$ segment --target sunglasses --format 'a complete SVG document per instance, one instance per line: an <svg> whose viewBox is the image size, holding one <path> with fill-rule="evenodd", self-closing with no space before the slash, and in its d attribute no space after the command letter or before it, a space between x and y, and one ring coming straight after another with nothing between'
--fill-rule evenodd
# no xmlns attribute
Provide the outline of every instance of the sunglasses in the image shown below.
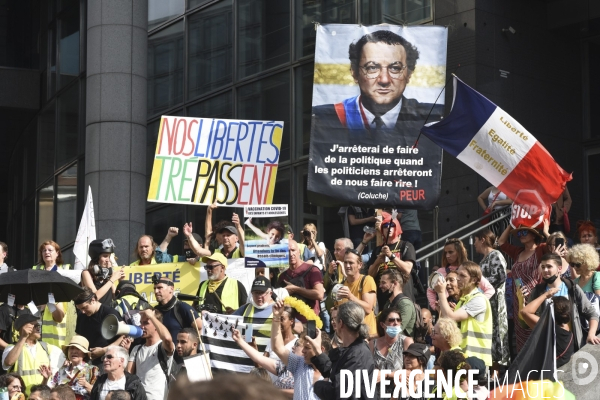
<svg viewBox="0 0 600 400"><path fill-rule="evenodd" d="M223 264L214 264L208 265L208 264L204 266L204 269L207 270L212 270L217 267L221 266Z"/></svg>
<svg viewBox="0 0 600 400"><path fill-rule="evenodd" d="M396 322L401 323L401 318L389 318L388 317L387 322L390 323Z"/></svg>
<svg viewBox="0 0 600 400"><path fill-rule="evenodd" d="M390 226L394 226L393 225L392 223L385 223L381 225L381 228L389 228Z"/></svg>
<svg viewBox="0 0 600 400"><path fill-rule="evenodd" d="M117 357L113 356L115 355L109 354L104 356L100 359L103 361L106 359L111 360Z"/></svg>
<svg viewBox="0 0 600 400"><path fill-rule="evenodd" d="M528 235L529 231L525 230L520 230L522 231L517 231L516 235L518 236L516 237L526 237Z"/></svg>
<svg viewBox="0 0 600 400"><path fill-rule="evenodd" d="M569 265L575 268L580 268L582 265L582 263L570 263Z"/></svg>

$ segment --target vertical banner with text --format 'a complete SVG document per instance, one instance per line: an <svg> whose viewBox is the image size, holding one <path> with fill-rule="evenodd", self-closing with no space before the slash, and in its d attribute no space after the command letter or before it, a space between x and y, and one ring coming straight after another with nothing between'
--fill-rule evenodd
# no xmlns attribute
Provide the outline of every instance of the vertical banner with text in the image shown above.
<svg viewBox="0 0 600 400"><path fill-rule="evenodd" d="M285 269L289 267L289 252L288 241L284 238L287 231L288 217L288 204L282 205L254 206L246 206L244 210L245 224L244 250L245 252L245 266L248 268L276 268Z"/></svg>
<svg viewBox="0 0 600 400"><path fill-rule="evenodd" d="M147 201L153 202L208 205L216 201L219 206L237 206L263 204L268 204L272 202L280 152L280 148L284 122L276 121L235 120L163 116L160 124L149 192Z"/></svg>
<svg viewBox="0 0 600 400"><path fill-rule="evenodd" d="M441 186L442 150L427 138L420 138L417 148L413 146L424 123L440 121L444 110L444 95L439 96L445 86L446 64L447 28L428 26L418 27L341 25L328 23L317 28L308 183L309 199L318 204L328 206L346 205L383 206L398 206L419 209L432 209L438 202Z"/></svg>

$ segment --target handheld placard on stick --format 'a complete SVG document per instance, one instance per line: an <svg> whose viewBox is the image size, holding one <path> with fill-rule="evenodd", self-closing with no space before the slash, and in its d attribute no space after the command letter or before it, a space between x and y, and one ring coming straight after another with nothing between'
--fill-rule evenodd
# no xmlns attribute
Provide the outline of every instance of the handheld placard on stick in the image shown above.
<svg viewBox="0 0 600 400"><path fill-rule="evenodd" d="M194 326L196 329L198 336L199 343L201 347L201 349L203 353L204 359L206 363L207 369L209 371L211 379L213 379L212 369L211 366L210 361L206 352L206 350L203 342L201 338L200 332L196 323L195 322L195 317L192 309L190 312L192 314L192 318L194 322Z"/></svg>

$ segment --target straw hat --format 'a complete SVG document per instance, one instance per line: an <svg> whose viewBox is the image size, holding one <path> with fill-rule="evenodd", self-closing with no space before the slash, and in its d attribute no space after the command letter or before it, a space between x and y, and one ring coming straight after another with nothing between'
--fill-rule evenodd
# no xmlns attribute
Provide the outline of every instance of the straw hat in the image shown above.
<svg viewBox="0 0 600 400"><path fill-rule="evenodd" d="M519 226L511 230L510 234L516 234L516 232L524 230L530 231L529 232L534 234L543 239L544 239L544 237L542 233L537 229L523 225L519 225Z"/></svg>
<svg viewBox="0 0 600 400"><path fill-rule="evenodd" d="M62 348L64 354L68 357L68 348L72 346L77 348L83 352L84 354L88 354L89 356L89 342L85 337L78 335L74 335L71 339L70 343L67 345L63 345Z"/></svg>

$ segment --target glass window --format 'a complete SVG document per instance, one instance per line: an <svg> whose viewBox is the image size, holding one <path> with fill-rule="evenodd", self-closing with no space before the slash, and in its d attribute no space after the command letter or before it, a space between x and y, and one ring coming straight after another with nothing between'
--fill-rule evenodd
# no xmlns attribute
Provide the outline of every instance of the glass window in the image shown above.
<svg viewBox="0 0 600 400"><path fill-rule="evenodd" d="M37 162L37 173L38 177L37 181L38 185L43 182L54 173L54 160L56 121L55 105L52 102L42 113L39 119L39 127L37 145L38 143Z"/></svg>
<svg viewBox="0 0 600 400"><path fill-rule="evenodd" d="M21 232L23 236L23 244L21 265L25 268L32 266L37 262L35 243L35 199L34 197L26 203L24 215L22 219L23 224L22 227Z"/></svg>
<svg viewBox="0 0 600 400"><path fill-rule="evenodd" d="M38 246L45 241L53 239L53 227L54 205L54 185L52 181L48 186L44 187L38 191Z"/></svg>
<svg viewBox="0 0 600 400"><path fill-rule="evenodd" d="M37 138L37 120L34 119L29 125L24 133L25 137L25 157L23 157L24 164L23 167L24 178L23 189L23 199L34 193L36 186L36 174L37 170L36 166L37 162L36 156Z"/></svg>
<svg viewBox="0 0 600 400"><path fill-rule="evenodd" d="M74 241L76 236L77 223L76 219L77 215L77 165L74 165L59 175L57 179L56 220L56 241L59 245L63 246Z"/></svg>
<svg viewBox="0 0 600 400"><path fill-rule="evenodd" d="M80 19L78 2L64 17L60 19L60 41L59 46L60 56L59 60L60 86L61 88L65 86L79 75L79 59L80 49L79 26Z"/></svg>
<svg viewBox="0 0 600 400"><path fill-rule="evenodd" d="M49 86L47 95L49 99L53 96L56 90L56 74L57 70L56 59L57 54L56 43L56 33L55 29L50 29L48 32L48 44L49 72Z"/></svg>
<svg viewBox="0 0 600 400"><path fill-rule="evenodd" d="M290 159L290 138L291 134L290 119L290 77L288 72L284 72L238 88L238 118L242 119L283 121L284 125L279 162L285 161Z"/></svg>
<svg viewBox="0 0 600 400"><path fill-rule="evenodd" d="M297 157L308 155L309 149L311 125L312 105L312 96L314 72L314 64L310 63L302 66L296 69L295 85L296 87L295 94L296 98L295 105L296 129L295 131L297 148Z"/></svg>
<svg viewBox="0 0 600 400"><path fill-rule="evenodd" d="M182 102L183 96L183 20L173 25L152 35L148 39L148 116L156 114Z"/></svg>
<svg viewBox="0 0 600 400"><path fill-rule="evenodd" d="M192 9L203 4L210 2L212 0L188 0L188 10Z"/></svg>
<svg viewBox="0 0 600 400"><path fill-rule="evenodd" d="M290 61L290 18L289 1L275 0L239 0L238 5L238 40L239 44L238 59L238 69L240 78L251 75Z"/></svg>
<svg viewBox="0 0 600 400"><path fill-rule="evenodd" d="M588 44L588 54L589 59L588 64L588 71L587 75L589 78L589 95L588 100L589 104L587 112L589 116L590 132L590 137L595 138L600 137L600 116L597 110L600 110L600 77L598 73L594 72L600 63L600 38L596 38L596 41L590 41Z"/></svg>
<svg viewBox="0 0 600 400"><path fill-rule="evenodd" d="M301 0L295 1L296 7L296 19L295 23L296 35L296 58L310 55L314 53L316 34L315 27L313 22L317 22L322 24L329 23L340 23L351 24L357 22L355 8L356 10L356 0Z"/></svg>
<svg viewBox="0 0 600 400"><path fill-rule="evenodd" d="M211 98L188 107L188 111L187 115L190 117L203 118L214 118L229 119L233 117L232 108L232 93L230 91Z"/></svg>
<svg viewBox="0 0 600 400"><path fill-rule="evenodd" d="M189 19L188 60L188 82L189 98L192 99L212 90L232 83L233 32L233 25L232 0L225 0L194 14Z"/></svg>
<svg viewBox="0 0 600 400"><path fill-rule="evenodd" d="M291 190L290 177L290 173L288 168L283 170L278 170L276 180L276 184L273 197L273 204L290 204ZM288 208L288 212L291 214L292 210Z"/></svg>
<svg viewBox="0 0 600 400"><path fill-rule="evenodd" d="M423 23L432 19L432 0L363 0L362 7L362 15L363 23L369 25L386 23L398 25L413 24Z"/></svg>
<svg viewBox="0 0 600 400"><path fill-rule="evenodd" d="M167 233L169 228L173 226L182 228L184 221L184 214L185 206L179 205L170 205L172 206L163 207L147 212L146 217L146 233L153 236L155 243L160 244ZM183 245L182 240L183 234L181 233L171 241L168 250L169 254L180 254ZM200 233L199 229L200 227L194 225L195 231Z"/></svg>
<svg viewBox="0 0 600 400"><path fill-rule="evenodd" d="M58 130L56 156L56 166L59 168L78 155L79 118L79 85L78 81L58 98Z"/></svg>
<svg viewBox="0 0 600 400"><path fill-rule="evenodd" d="M75 257L73 251L73 245L71 245L67 248L63 248L63 246L61 246L61 252L63 260L63 263L66 264L73 266L75 262Z"/></svg>
<svg viewBox="0 0 600 400"><path fill-rule="evenodd" d="M600 207L597 206L598 199L600 196L600 187L597 183L597 178L595 174L600 168L600 149L594 149L592 150L588 150L587 155L587 175L588 179L587 185L588 197L587 202L589 215L589 219L596 224L597 227L600 220Z"/></svg>
<svg viewBox="0 0 600 400"><path fill-rule="evenodd" d="M167 21L184 13L185 9L185 0L148 0L148 31Z"/></svg>

